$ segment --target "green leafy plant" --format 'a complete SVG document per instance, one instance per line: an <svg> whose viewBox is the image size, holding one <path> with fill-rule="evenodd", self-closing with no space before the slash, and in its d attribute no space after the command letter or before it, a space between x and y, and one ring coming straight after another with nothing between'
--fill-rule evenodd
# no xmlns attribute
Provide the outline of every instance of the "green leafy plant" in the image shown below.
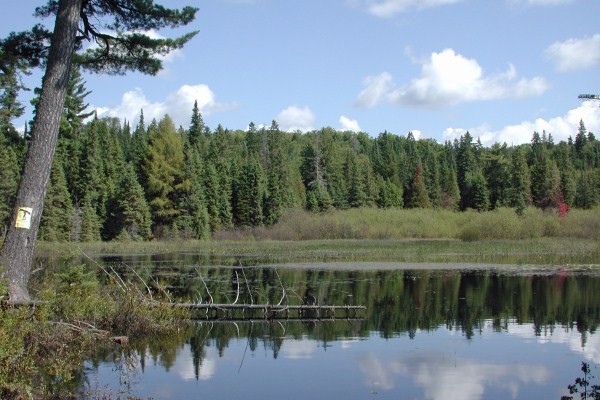
<svg viewBox="0 0 600 400"><path fill-rule="evenodd" d="M600 399L600 385L592 385L591 381L594 377L591 373L589 364L582 362L581 370L583 373L583 377L577 377L574 384L568 385L569 392L572 394L579 393L581 399ZM571 400L575 397L571 396L562 396L560 400Z"/></svg>

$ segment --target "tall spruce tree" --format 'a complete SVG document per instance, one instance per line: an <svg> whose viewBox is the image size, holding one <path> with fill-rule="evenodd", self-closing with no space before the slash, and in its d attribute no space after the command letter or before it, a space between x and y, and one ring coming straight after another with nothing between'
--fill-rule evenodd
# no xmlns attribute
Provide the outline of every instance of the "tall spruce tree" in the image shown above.
<svg viewBox="0 0 600 400"><path fill-rule="evenodd" d="M276 223L281 217L283 208L286 206L284 197L292 197L286 194L286 186L289 191L292 185L288 172L289 160L286 159L285 154L283 134L280 130L276 122L272 120L272 124L267 133L267 144L268 150L266 168L266 187L263 214L265 224L272 225ZM251 133L249 128L248 134Z"/></svg>
<svg viewBox="0 0 600 400"><path fill-rule="evenodd" d="M490 203L492 208L505 207L510 204L510 159L508 147L506 145L494 144L486 153L485 172L484 174L488 183L489 189Z"/></svg>
<svg viewBox="0 0 600 400"><path fill-rule="evenodd" d="M0 42L0 52L11 55L2 59L26 59L31 66L43 64L46 68L42 85L42 90L31 135L31 140L21 179L12 220L0 256L0 260L5 267L4 277L8 279L10 300L29 300L28 286L35 246L52 164L69 78L72 59L87 69L96 72L123 73L129 70L135 70L154 75L161 69L162 63L158 56L181 47L194 36L196 31L175 39L154 39L141 31L186 25L195 18L196 8L186 7L182 11L169 9L155 4L152 0L141 1L105 0L50 0L47 5L36 9L36 15L43 18L55 16L55 25L53 33L39 26L31 31L11 34ZM31 209L30 220L28 224L16 224L17 219L27 209ZM74 52L83 48L83 42L92 40L98 45L79 53ZM49 50L44 44L44 39L50 39ZM118 32L114 36L105 32Z"/></svg>
<svg viewBox="0 0 600 400"><path fill-rule="evenodd" d="M246 227L259 226L263 224L263 203L265 192L265 183L264 172L260 162L255 155L248 158L235 182L233 195L234 199L234 220L237 225Z"/></svg>
<svg viewBox="0 0 600 400"><path fill-rule="evenodd" d="M456 168L456 162L454 154L454 149L450 141L446 141L443 148L443 155L440 170L441 188L440 203L441 207L452 210L456 210L459 208L460 194L460 190L458 184Z"/></svg>
<svg viewBox="0 0 600 400"><path fill-rule="evenodd" d="M185 159L182 182L179 184L177 189L179 193L178 206L180 213L176 219L175 224L180 236L188 238L199 239L204 239L208 238L210 233L209 218L203 186L202 177L204 173L201 157L197 148L186 142L184 151Z"/></svg>
<svg viewBox="0 0 600 400"><path fill-rule="evenodd" d="M124 169L118 187L115 197L116 208L111 216L111 220L117 234L110 238L126 238L132 240L146 240L151 238L151 220L150 209L146 201L143 189L139 183L134 169L132 164L127 164Z"/></svg>
<svg viewBox="0 0 600 400"><path fill-rule="evenodd" d="M562 201L562 197L560 185L560 173L554 160L552 160L548 151L547 140L536 132L533 133L531 145L530 160L531 189L533 202L537 207L544 208L552 207L556 206L559 201Z"/></svg>
<svg viewBox="0 0 600 400"><path fill-rule="evenodd" d="M522 215L526 207L531 204L531 188L529 170L525 155L521 148L518 147L513 150L511 157L510 175L511 179L509 190L510 206L514 207L518 214Z"/></svg>
<svg viewBox="0 0 600 400"><path fill-rule="evenodd" d="M346 163L347 165L347 177L346 179L348 183L348 203L350 207L357 208L367 206L369 200L365 183L363 166L359 164L356 156L351 152L349 152Z"/></svg>
<svg viewBox="0 0 600 400"><path fill-rule="evenodd" d="M463 211L468 208L474 208L473 199L471 195L471 182L470 178L477 172L479 167L477 161L472 137L468 131L463 135L462 135L458 144L456 160L457 164L457 179L460 192L460 207Z"/></svg>
<svg viewBox="0 0 600 400"><path fill-rule="evenodd" d="M421 164L417 164L409 190L409 196L408 200L407 207L412 208L431 208L432 206L431 202L429 198L424 178Z"/></svg>
<svg viewBox="0 0 600 400"><path fill-rule="evenodd" d="M205 131L206 127L203 120L198 104L197 100L195 100L192 112L191 122L189 127L188 140L191 146L201 151L206 151L206 145L207 147Z"/></svg>
<svg viewBox="0 0 600 400"><path fill-rule="evenodd" d="M208 179L216 179L215 186L211 181L211 190L218 190L213 194L216 207L216 211L217 225L221 227L230 227L233 223L232 196L233 184L233 180L236 175L238 158L240 154L234 154L235 149L231 145L231 134L219 124L210 138L209 149L206 161L210 169Z"/></svg>
<svg viewBox="0 0 600 400"><path fill-rule="evenodd" d="M575 204L576 186L576 178L575 169L572 162L571 149L565 142L561 142L556 146L554 146L553 157L555 159L558 169L560 172L560 185L562 189L562 196L565 203L571 206Z"/></svg>

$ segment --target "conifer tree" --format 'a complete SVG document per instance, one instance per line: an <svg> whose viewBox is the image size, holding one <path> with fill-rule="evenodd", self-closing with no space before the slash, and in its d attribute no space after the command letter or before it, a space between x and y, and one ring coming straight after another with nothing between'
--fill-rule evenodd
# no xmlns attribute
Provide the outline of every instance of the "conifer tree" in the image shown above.
<svg viewBox="0 0 600 400"><path fill-rule="evenodd" d="M219 124L213 135L210 138L209 149L206 162L208 166L212 165L213 169L210 173L209 179L216 179L217 185L212 185L211 190L219 191L213 194L217 213L218 225L224 227L229 227L233 224L232 195L233 179L236 175L239 154L234 154L233 146L229 146L231 137L230 133Z"/></svg>
<svg viewBox="0 0 600 400"><path fill-rule="evenodd" d="M404 168L400 168L400 165L404 163L406 158L406 154L403 146L401 146L399 138L384 131L377 139L377 148L379 149L381 156L377 161L375 165L375 171L381 175L385 179L389 179L393 183L404 188L404 176L401 176L401 170L404 171Z"/></svg>
<svg viewBox="0 0 600 400"><path fill-rule="evenodd" d="M222 193L216 169L213 163L206 163L204 171L204 182L203 182L206 198L206 206L209 218L210 231L214 232L222 226L221 215L220 211L222 206L220 206L222 197L221 194Z"/></svg>
<svg viewBox="0 0 600 400"><path fill-rule="evenodd" d="M97 214L96 207L94 203L93 194L89 193L83 198L80 213L81 211L81 226L79 236L79 240L82 242L90 242L99 241L101 238L100 232L101 228L100 220Z"/></svg>
<svg viewBox="0 0 600 400"><path fill-rule="evenodd" d="M489 187L490 204L492 208L504 207L510 205L510 162L507 145L494 144L486 153L485 177Z"/></svg>
<svg viewBox="0 0 600 400"><path fill-rule="evenodd" d="M457 177L456 168L456 163L454 155L454 150L452 144L448 141L444 144L440 175L441 177L441 186L440 205L444 208L452 210L456 210L459 208L460 194Z"/></svg>
<svg viewBox="0 0 600 400"><path fill-rule="evenodd" d="M139 119L136 128L133 133L131 139L130 150L126 157L126 162L131 162L139 178L144 175L142 173L143 168L143 164L146 154L146 149L148 145L148 133L146 129L143 110L141 110Z"/></svg>
<svg viewBox="0 0 600 400"><path fill-rule="evenodd" d="M599 205L600 205L600 169L593 170L588 170L580 172L577 182L577 191L575 201L575 206L585 209L590 209Z"/></svg>
<svg viewBox="0 0 600 400"><path fill-rule="evenodd" d="M201 113L198 106L197 100L195 100L194 103L188 137L189 142L192 147L196 148L202 152L206 150L206 137L205 133L206 127L203 120Z"/></svg>
<svg viewBox="0 0 600 400"><path fill-rule="evenodd" d="M267 145L268 150L266 166L266 186L263 215L265 224L272 225L278 221L282 214L283 207L291 206L284 201L284 197L290 199L294 196L289 194L293 186L290 179L289 168L290 162L285 156L284 140L283 135L275 121L272 121L271 127L267 132ZM250 128L247 134L251 134ZM247 139L246 142L252 142Z"/></svg>
<svg viewBox="0 0 600 400"><path fill-rule="evenodd" d="M46 197L44 212L41 219L40 228L40 239L52 242L64 242L70 240L71 228L72 206L62 165L60 161L55 159L52 169L49 186Z"/></svg>
<svg viewBox="0 0 600 400"><path fill-rule="evenodd" d="M15 153L12 148L4 144L0 144L0 236L3 237L8 227L16 195L19 179L19 164Z"/></svg>
<svg viewBox="0 0 600 400"><path fill-rule="evenodd" d="M534 205L541 208L546 208L555 206L559 198L562 202L562 197L560 185L560 174L555 161L550 158L546 144L537 132L534 132L531 145L530 162L531 186L532 197Z"/></svg>
<svg viewBox="0 0 600 400"><path fill-rule="evenodd" d="M13 119L18 118L22 116L25 108L18 98L20 92L29 89L23 86L19 77L19 73L26 74L30 74L22 61L17 60L7 63L0 63L0 145L13 145L22 142L22 139L12 123ZM4 58L5 55L0 48L0 57Z"/></svg>
<svg viewBox="0 0 600 400"><path fill-rule="evenodd" d="M386 179L381 186L377 202L378 207L383 208L403 208L403 196L402 189L394 184L388 179Z"/></svg>
<svg viewBox="0 0 600 400"><path fill-rule="evenodd" d="M482 172L478 170L469 174L467 177L467 186L468 188L467 195L472 208L476 209L478 211L485 211L489 210L490 206L489 192L485 178Z"/></svg>
<svg viewBox="0 0 600 400"><path fill-rule="evenodd" d="M175 222L176 227L180 234L190 238L199 239L205 239L209 237L210 232L209 217L203 187L202 177L204 174L200 157L199 150L189 144L184 151L185 155L185 160L183 181L178 185L179 197L179 202L178 206L180 213Z"/></svg>
<svg viewBox="0 0 600 400"><path fill-rule="evenodd" d="M531 190L529 170L524 153L520 148L515 148L512 153L510 170L511 182L509 189L510 197L510 205L516 208L518 214L522 214L527 206L531 204Z"/></svg>
<svg viewBox="0 0 600 400"><path fill-rule="evenodd" d="M260 162L255 155L248 158L235 182L234 199L234 220L237 225L246 227L259 226L263 224L263 201L265 192L264 179L264 172Z"/></svg>
<svg viewBox="0 0 600 400"><path fill-rule="evenodd" d="M103 169L100 139L101 122L97 117L85 127L82 137L80 139L82 152L81 150L79 165L79 173L71 178L72 195L75 206L82 206L85 197L90 205L97 209L101 206L102 193L104 190L104 180L102 174Z"/></svg>
<svg viewBox="0 0 600 400"><path fill-rule="evenodd" d="M132 240L147 240L151 238L151 219L150 210L145 198L144 192L138 181L132 164L127 164L124 169L118 187L115 198L116 208L111 217L112 224L114 224L114 230L118 235L111 238L126 238Z"/></svg>
<svg viewBox="0 0 600 400"><path fill-rule="evenodd" d="M554 156L558 169L560 172L560 185L562 189L562 193L563 201L570 206L574 205L576 192L576 176L571 154L571 149L564 141L555 146L554 149Z"/></svg>
<svg viewBox="0 0 600 400"><path fill-rule="evenodd" d="M261 133L257 130L256 125L252 122L249 123L248 129L245 136L245 142L248 154L260 154Z"/></svg>
<svg viewBox="0 0 600 400"><path fill-rule="evenodd" d="M580 120L578 131L575 137L574 146L575 163L578 169L584 169L587 167L585 157L584 150L586 146L588 141L587 134L587 130L583 121L584 120Z"/></svg>
<svg viewBox="0 0 600 400"><path fill-rule="evenodd" d="M99 205L98 212L102 226L102 235L104 239L112 235L113 225L109 217L114 211L115 204L112 200L115 198L125 165L124 157L119 138L121 134L121 126L119 120L115 118L106 118L101 121L100 138L100 145L102 188L102 194Z"/></svg>
<svg viewBox="0 0 600 400"><path fill-rule="evenodd" d="M170 116L166 115L158 124L156 130L151 130L144 163L145 189L153 219L153 226L160 231L169 228L180 213L176 200L176 187L183 178L184 155L182 138L177 132L173 122Z"/></svg>
<svg viewBox="0 0 600 400"><path fill-rule="evenodd" d="M348 150L346 146L337 145L338 139L338 135L332 128L324 128L319 131L317 135L320 139L320 146L322 153L323 175L326 182L327 182L326 189L329 194L335 208L344 209L349 207L348 200L348 183L344 177L344 167L345 155Z"/></svg>
<svg viewBox="0 0 600 400"><path fill-rule="evenodd" d="M440 181L441 177L440 164L435 143L429 140L423 140L418 142L422 144L422 151L423 155L422 157L424 170L425 176L424 174L425 185L433 207L439 207L441 204L441 185Z"/></svg>
<svg viewBox="0 0 600 400"><path fill-rule="evenodd" d="M469 132L466 132L460 139L457 150L457 179L460 192L460 207L463 211L468 208L474 208L470 191L471 187L470 177L477 172L479 167L476 159L474 147L472 141L473 139Z"/></svg>
<svg viewBox="0 0 600 400"><path fill-rule="evenodd" d="M263 216L264 214L264 223L268 225L274 225L281 218L283 205L281 181L277 169L271 169L267 177L267 186L265 194Z"/></svg>
<svg viewBox="0 0 600 400"><path fill-rule="evenodd" d="M410 187L409 198L407 205L410 208L431 208L431 204L425 184L422 169L421 164L417 164L411 185Z"/></svg>
<svg viewBox="0 0 600 400"><path fill-rule="evenodd" d="M349 162L348 193L348 203L351 207L355 208L362 207L366 207L368 199L362 172L357 162L354 158L351 158Z"/></svg>

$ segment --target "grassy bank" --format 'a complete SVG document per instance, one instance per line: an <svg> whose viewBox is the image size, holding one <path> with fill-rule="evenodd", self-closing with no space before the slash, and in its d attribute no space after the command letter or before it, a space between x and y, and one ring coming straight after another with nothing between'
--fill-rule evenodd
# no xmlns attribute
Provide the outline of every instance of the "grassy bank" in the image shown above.
<svg viewBox="0 0 600 400"><path fill-rule="evenodd" d="M94 274L81 265L69 267L61 272L48 277L38 299L41 303L31 307L2 304L0 308L0 399L47 399L70 398L79 390L85 381L84 360L97 351L115 352L119 355L140 340L179 333L182 326L181 320L188 320L188 312L165 305L159 306L150 302L132 286L109 278L109 284L99 282ZM97 398L110 399L110 395L103 394ZM0 287L0 292L6 293L6 287Z"/></svg>
<svg viewBox="0 0 600 400"><path fill-rule="evenodd" d="M561 218L551 211L545 212L539 209L528 208L522 216L518 216L513 209L499 209L488 212L454 212L442 209L412 209L354 209L317 214L304 211L289 211L276 226L245 230L221 231L216 234L216 239L303 240L340 239L386 239L390 240L422 238L431 239L458 239L468 241L488 239L535 239L544 237L590 239L600 239L600 209L586 210L572 210L565 218Z"/></svg>
<svg viewBox="0 0 600 400"><path fill-rule="evenodd" d="M74 244L40 243L39 254L45 256L84 253L93 257L104 254L178 254L180 258L192 254L210 257L207 261L233 265L240 262L272 263L348 261L451 262L551 265L600 264L600 210L574 210L563 219L553 214L530 208L521 218L513 210L503 209L486 213L468 212L462 213L443 210L394 210L361 209L319 214L296 211L288 212L276 226L266 228L220 231L210 241L109 242Z"/></svg>

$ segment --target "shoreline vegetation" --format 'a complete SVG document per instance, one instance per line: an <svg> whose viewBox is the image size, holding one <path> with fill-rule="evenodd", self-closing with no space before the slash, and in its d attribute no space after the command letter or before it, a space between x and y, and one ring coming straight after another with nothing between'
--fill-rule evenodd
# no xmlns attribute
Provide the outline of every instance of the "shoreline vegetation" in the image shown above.
<svg viewBox="0 0 600 400"><path fill-rule="evenodd" d="M525 265L600 265L600 208L589 210L572 210L565 217L529 207L521 217L511 209L501 209L485 212L456 212L445 210L356 209L318 213L296 210L289 211L273 226L218 231L211 240L120 241L77 243L58 243L40 242L37 251L39 257L56 257L68 255L83 255L93 258L108 255L152 255L173 253L211 257L224 265L243 262L248 263L276 264L350 262L438 263L461 263Z"/></svg>

